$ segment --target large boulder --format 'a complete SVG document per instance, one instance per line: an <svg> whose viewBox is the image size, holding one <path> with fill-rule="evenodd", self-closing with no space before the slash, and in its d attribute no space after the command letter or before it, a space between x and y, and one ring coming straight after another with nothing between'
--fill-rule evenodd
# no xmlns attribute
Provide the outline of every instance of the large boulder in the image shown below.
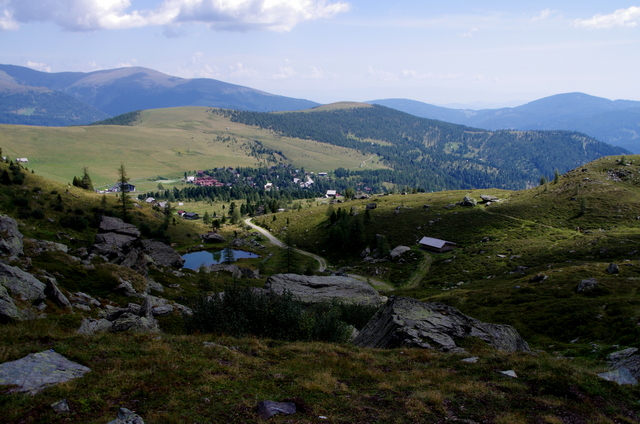
<svg viewBox="0 0 640 424"><path fill-rule="evenodd" d="M115 217L103 216L101 222L99 226L99 231L102 233L116 233L120 234L127 235L137 238L140 236L140 232L137 227L131 224L126 223L120 219Z"/></svg>
<svg viewBox="0 0 640 424"><path fill-rule="evenodd" d="M12 298L9 295L5 287L0 284L0 323L7 323L5 322L20 320L22 316L19 310L14 303Z"/></svg>
<svg viewBox="0 0 640 424"><path fill-rule="evenodd" d="M264 288L280 294L284 293L285 291L289 292L302 301L312 303L336 300L347 303L379 305L383 302L377 291L365 282L344 276L309 276L293 274L277 274L268 278Z"/></svg>
<svg viewBox="0 0 640 424"><path fill-rule="evenodd" d="M7 288L11 295L25 301L36 303L40 303L46 299L45 291L46 285L30 274L16 267L0 263L0 284Z"/></svg>
<svg viewBox="0 0 640 424"><path fill-rule="evenodd" d="M393 260L400 256L406 252L411 250L411 248L407 246L400 246L402 245L395 247L389 254L390 258Z"/></svg>
<svg viewBox="0 0 640 424"><path fill-rule="evenodd" d="M145 254L151 258L154 264L159 266L181 268L185 261L175 250L165 243L153 240L140 240Z"/></svg>
<svg viewBox="0 0 640 424"><path fill-rule="evenodd" d="M82 376L91 370L89 368L68 360L63 356L51 350L42 352L30 354L23 358L15 361L0 364L0 385L10 385L15 387L10 388L8 392L27 392L31 394L35 394L47 387L74 379Z"/></svg>
<svg viewBox="0 0 640 424"><path fill-rule="evenodd" d="M17 222L11 217L4 215L0 215L0 254L12 256L22 256L24 252L23 236L19 231Z"/></svg>
<svg viewBox="0 0 640 424"><path fill-rule="evenodd" d="M624 376L625 375L631 376L636 382L634 383L619 383L622 384L637 384L636 380L640 380L640 355L637 348L630 348L615 352L608 355L607 359L612 371L616 371ZM602 374L601 377L606 378Z"/></svg>
<svg viewBox="0 0 640 424"><path fill-rule="evenodd" d="M411 298L401 297L392 297L373 317L354 339L354 344L362 347L383 348L416 347L452 352L463 350L457 345L457 341L469 337L474 337L482 340L493 347L507 352L524 351L529 351L529 346L512 326L487 323L482 322L463 314L455 308L439 303L425 303Z"/></svg>

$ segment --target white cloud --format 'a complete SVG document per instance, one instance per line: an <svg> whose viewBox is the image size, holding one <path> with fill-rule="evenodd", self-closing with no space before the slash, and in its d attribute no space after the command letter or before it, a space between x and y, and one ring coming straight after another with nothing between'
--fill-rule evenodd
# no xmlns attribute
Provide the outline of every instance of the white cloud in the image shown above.
<svg viewBox="0 0 640 424"><path fill-rule="evenodd" d="M374 68L370 65L369 65L367 71L368 75L374 78L387 81L397 81L400 77L396 74L386 71L379 70Z"/></svg>
<svg viewBox="0 0 640 424"><path fill-rule="evenodd" d="M0 5L0 30L16 29L19 23L36 22L53 22L65 29L75 31L134 28L150 26L166 26L164 33L170 37L180 36L180 32L171 26L187 23L201 23L209 25L212 29L245 31L256 30L289 31L301 22L323 18L329 18L349 10L349 4L340 0L165 0L155 9L132 10L133 3L137 0L46 0L4 0Z"/></svg>
<svg viewBox="0 0 640 424"><path fill-rule="evenodd" d="M468 31L467 32L462 34L462 37L469 38L473 38L476 32L478 32L478 28L474 28L476 27L472 28Z"/></svg>
<svg viewBox="0 0 640 424"><path fill-rule="evenodd" d="M544 10L539 14L535 16L531 19L533 21L537 21L546 20L550 18L555 15L558 12L556 11L548 8Z"/></svg>
<svg viewBox="0 0 640 424"><path fill-rule="evenodd" d="M633 6L626 9L619 9L612 13L606 15L598 14L589 19L578 19L573 22L573 26L591 29L607 29L615 27L626 27L624 26L632 27L637 26L640 20L640 7Z"/></svg>
<svg viewBox="0 0 640 424"><path fill-rule="evenodd" d="M228 68L230 68L230 76L236 78L255 78L261 76L259 72L255 70L250 68L246 68L242 63L238 62L236 65L232 65Z"/></svg>
<svg viewBox="0 0 640 424"><path fill-rule="evenodd" d="M287 79L297 75L297 73L292 67L288 66L284 67L279 67L279 72L272 77L275 79Z"/></svg>
<svg viewBox="0 0 640 424"><path fill-rule="evenodd" d="M44 63L39 62L27 61L27 62L26 66L33 69L44 72L51 72L51 67Z"/></svg>

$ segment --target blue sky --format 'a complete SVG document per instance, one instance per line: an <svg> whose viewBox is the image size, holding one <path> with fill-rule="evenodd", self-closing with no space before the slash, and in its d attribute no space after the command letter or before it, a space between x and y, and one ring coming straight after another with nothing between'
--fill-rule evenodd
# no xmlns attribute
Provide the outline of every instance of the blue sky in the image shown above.
<svg viewBox="0 0 640 424"><path fill-rule="evenodd" d="M407 98L440 105L462 104L493 107L518 104L555 94L578 91L611 99L640 100L640 86L637 75L640 68L640 5L625 1L519 1L331 0L0 0L0 63L26 66L49 72L88 71L138 65L183 78L213 78L270 92L325 103L344 100L362 101L386 98Z"/></svg>

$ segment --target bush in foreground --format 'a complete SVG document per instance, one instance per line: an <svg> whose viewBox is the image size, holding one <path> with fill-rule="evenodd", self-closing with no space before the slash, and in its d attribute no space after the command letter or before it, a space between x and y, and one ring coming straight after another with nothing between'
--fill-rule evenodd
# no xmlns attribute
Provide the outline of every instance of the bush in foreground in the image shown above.
<svg viewBox="0 0 640 424"><path fill-rule="evenodd" d="M279 294L273 293L264 294L248 288L231 285L227 287L224 293L200 297L193 304L193 315L185 317L185 327L188 333L194 332L224 334L240 337L250 335L258 337L292 341L305 341L346 342L351 334L351 325L361 328L375 312L376 308L371 306L347 305L337 302L328 302L310 305L306 305L298 300L290 293Z"/></svg>

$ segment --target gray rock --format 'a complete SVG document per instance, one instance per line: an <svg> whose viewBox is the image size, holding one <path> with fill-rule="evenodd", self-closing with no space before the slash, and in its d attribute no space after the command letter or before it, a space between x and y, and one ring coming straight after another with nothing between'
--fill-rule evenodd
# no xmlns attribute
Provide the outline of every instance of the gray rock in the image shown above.
<svg viewBox="0 0 640 424"><path fill-rule="evenodd" d="M15 387L10 388L8 392L26 392L32 394L36 394L47 387L81 377L91 369L69 360L52 350L42 352L30 354L23 358L15 361L0 364L0 385L15 385Z"/></svg>
<svg viewBox="0 0 640 424"><path fill-rule="evenodd" d="M112 322L106 319L100 319L98 320L89 318L85 318L82 322L80 327L77 331L78 334L87 335L92 335L103 332L111 331L112 327Z"/></svg>
<svg viewBox="0 0 640 424"><path fill-rule="evenodd" d="M71 307L71 303L67 297L61 292L56 283L55 279L51 278L46 278L45 283L45 288L44 292L48 299L59 306L64 307Z"/></svg>
<svg viewBox="0 0 640 424"><path fill-rule="evenodd" d="M462 359L461 362L470 363L477 363L479 361L479 357L470 357L468 358Z"/></svg>
<svg viewBox="0 0 640 424"><path fill-rule="evenodd" d="M23 235L20 233L16 220L6 215L0 215L0 254L12 256L21 256L24 254Z"/></svg>
<svg viewBox="0 0 640 424"><path fill-rule="evenodd" d="M507 370L503 371L500 371L498 372L506 376L513 378L517 378L517 375L514 370Z"/></svg>
<svg viewBox="0 0 640 424"><path fill-rule="evenodd" d="M126 408L120 408L119 410L117 419L111 421L107 424L144 424L143 419L139 415L132 411Z"/></svg>
<svg viewBox="0 0 640 424"><path fill-rule="evenodd" d="M576 292L581 293L587 291L592 290L597 287L598 283L598 281L594 278L587 278L589 279L584 279L580 281L580 282L576 288Z"/></svg>
<svg viewBox="0 0 640 424"><path fill-rule="evenodd" d="M319 302L336 300L348 303L378 305L383 302L377 291L365 282L344 276L309 276L293 274L277 274L268 278L264 288L281 294L287 291L302 301L314 303Z"/></svg>
<svg viewBox="0 0 640 424"><path fill-rule="evenodd" d="M11 321L21 320L22 316L19 310L14 303L12 298L9 295L5 287L0 284L0 323L5 323Z"/></svg>
<svg viewBox="0 0 640 424"><path fill-rule="evenodd" d="M296 405L291 402L260 401L257 406L257 412L261 419L266 420L277 414L283 414L290 415L296 413Z"/></svg>
<svg viewBox="0 0 640 424"><path fill-rule="evenodd" d="M354 341L357 346L377 348L417 347L447 351L461 351L455 341L468 337L475 337L482 340L494 348L509 352L522 351L529 351L529 346L512 326L487 323L482 322L463 314L458 310L450 306L438 303L426 303L404 297L392 297L372 318L360 332Z"/></svg>
<svg viewBox="0 0 640 424"><path fill-rule="evenodd" d="M170 315L173 311L174 309L172 305L168 304L167 305L159 306L152 308L151 312L154 317L159 316L165 316Z"/></svg>
<svg viewBox="0 0 640 424"><path fill-rule="evenodd" d="M46 299L45 291L46 285L30 274L16 267L14 267L1 263L0 264L0 280L5 288L7 288L11 295L19 298L25 301L29 301L35 303L40 303Z"/></svg>
<svg viewBox="0 0 640 424"><path fill-rule="evenodd" d="M58 243L50 241L32 239L28 239L31 244L32 244L34 249L36 253L51 252L59 252L68 253L68 247L62 243Z"/></svg>
<svg viewBox="0 0 640 424"><path fill-rule="evenodd" d="M71 301L80 304L88 306L100 307L101 305L100 301L97 300L91 296L85 293L81 292L77 292L69 297Z"/></svg>
<svg viewBox="0 0 640 424"><path fill-rule="evenodd" d="M225 241L225 238L221 235L220 234L211 232L211 233L204 234L200 236L203 242L206 243L221 243Z"/></svg>
<svg viewBox="0 0 640 424"><path fill-rule="evenodd" d="M140 231L134 225L126 223L120 219L115 217L103 216L99 227L99 231L103 233L117 233L131 236L137 239L140 235Z"/></svg>
<svg viewBox="0 0 640 424"><path fill-rule="evenodd" d="M606 380L614 382L620 385L637 385L638 381L627 368L619 368L611 371L596 374L600 377Z"/></svg>
<svg viewBox="0 0 640 424"><path fill-rule="evenodd" d="M130 331L144 333L156 333L160 331L157 321L151 317L142 317L128 312L127 311L112 323L111 331L114 332Z"/></svg>
<svg viewBox="0 0 640 424"><path fill-rule="evenodd" d="M70 412L70 408L68 404L66 399L64 399L59 401L52 404L51 405L52 409L57 413L68 413Z"/></svg>
<svg viewBox="0 0 640 424"><path fill-rule="evenodd" d="M618 265L614 263L610 263L607 268L607 272L610 274L615 274L619 273L619 267Z"/></svg>
<svg viewBox="0 0 640 424"><path fill-rule="evenodd" d="M153 263L160 266L167 267L181 268L185 261L175 250L165 243L153 240L141 240L141 243L145 254L146 254L151 258Z"/></svg>
<svg viewBox="0 0 640 424"><path fill-rule="evenodd" d="M97 245L102 247L102 249L96 249L95 245L92 251L93 253L104 254L100 252L109 252L114 249L121 249L130 245L138 239L130 235L121 234L117 233L98 233L95 238L95 244Z"/></svg>
<svg viewBox="0 0 640 424"><path fill-rule="evenodd" d="M634 378L640 379L640 354L636 353L639 351L635 348L630 348L610 354L607 358L612 369L625 369L629 371Z"/></svg>
<svg viewBox="0 0 640 424"><path fill-rule="evenodd" d="M481 193L480 198L485 202L495 202L500 200L498 197L490 195L482 194Z"/></svg>
<svg viewBox="0 0 640 424"><path fill-rule="evenodd" d="M118 285L115 289L119 292L126 296L131 297L138 297L143 296L137 292L133 287L131 283L126 281L123 281L122 283Z"/></svg>
<svg viewBox="0 0 640 424"><path fill-rule="evenodd" d="M150 278L147 278L148 286L148 290L150 290L162 293L163 291L164 293L164 288L161 284Z"/></svg>
<svg viewBox="0 0 640 424"><path fill-rule="evenodd" d="M458 203L462 206L476 206L477 204L477 200L468 196L465 196L462 201L462 202Z"/></svg>
<svg viewBox="0 0 640 424"><path fill-rule="evenodd" d="M400 256L404 253L410 250L411 250L411 248L407 246L396 246L389 254L391 258L391 259L395 259Z"/></svg>

